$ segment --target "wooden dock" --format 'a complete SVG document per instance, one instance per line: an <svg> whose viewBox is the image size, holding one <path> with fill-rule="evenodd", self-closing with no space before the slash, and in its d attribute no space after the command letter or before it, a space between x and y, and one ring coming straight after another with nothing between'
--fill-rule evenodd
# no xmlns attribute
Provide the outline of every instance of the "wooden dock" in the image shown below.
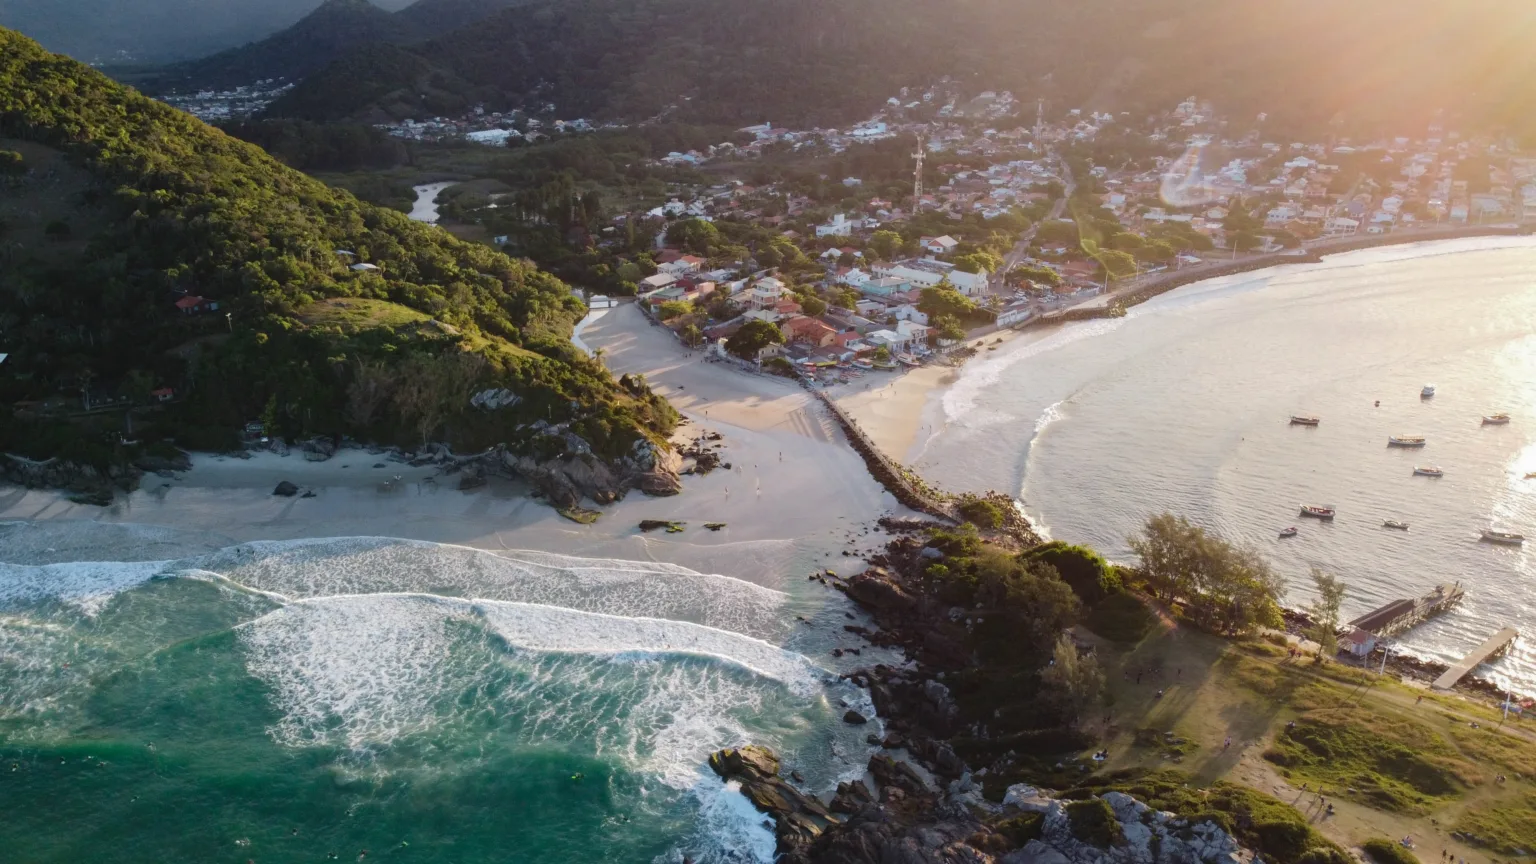
<svg viewBox="0 0 1536 864"><path fill-rule="evenodd" d="M1450 690L1459 681L1479 665L1491 659L1508 648L1519 635L1514 628L1506 627L1497 632L1476 649L1450 668L1431 685L1434 690Z"/></svg>
<svg viewBox="0 0 1536 864"><path fill-rule="evenodd" d="M1379 637L1388 637L1409 629L1425 620L1450 608L1463 598L1464 592L1459 583L1437 585L1434 590L1419 598L1395 600L1352 621L1347 626L1347 630L1358 628L1372 633Z"/></svg>

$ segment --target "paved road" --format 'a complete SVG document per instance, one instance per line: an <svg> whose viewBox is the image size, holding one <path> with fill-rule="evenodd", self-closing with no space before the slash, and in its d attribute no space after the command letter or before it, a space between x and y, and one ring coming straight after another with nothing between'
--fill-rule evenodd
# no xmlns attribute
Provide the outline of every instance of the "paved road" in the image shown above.
<svg viewBox="0 0 1536 864"><path fill-rule="evenodd" d="M1005 294L1005 274L1016 266L1028 255L1028 251L1041 222L1037 222L1021 234L1012 250L1005 256L1003 266L991 276L990 289L995 294ZM1065 191L1063 197L1055 202L1050 213L1043 221L1059 219L1075 189L1070 167L1063 161L1061 165L1061 180Z"/></svg>

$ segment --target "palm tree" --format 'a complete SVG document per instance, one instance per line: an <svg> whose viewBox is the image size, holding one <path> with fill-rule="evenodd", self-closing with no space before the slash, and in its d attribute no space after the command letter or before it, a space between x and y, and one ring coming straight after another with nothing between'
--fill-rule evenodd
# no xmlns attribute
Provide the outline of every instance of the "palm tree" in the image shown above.
<svg viewBox="0 0 1536 864"><path fill-rule="evenodd" d="M593 350L593 356L600 366L606 367L604 360L606 353L606 349L602 347L599 347Z"/></svg>

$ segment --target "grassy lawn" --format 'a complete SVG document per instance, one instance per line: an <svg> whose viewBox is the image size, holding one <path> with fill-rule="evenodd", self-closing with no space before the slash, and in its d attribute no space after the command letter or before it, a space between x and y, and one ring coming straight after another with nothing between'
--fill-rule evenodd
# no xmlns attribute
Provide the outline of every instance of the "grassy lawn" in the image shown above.
<svg viewBox="0 0 1536 864"><path fill-rule="evenodd" d="M383 327L396 328L431 321L430 316L396 303L375 299L342 297L318 301L305 307L299 316L306 324L313 327L336 327L345 332L352 332Z"/></svg>
<svg viewBox="0 0 1536 864"><path fill-rule="evenodd" d="M1426 861L1442 848L1478 864L1536 849L1536 742L1526 729L1507 724L1499 729L1497 708L1454 695L1426 693L1422 688L1343 665L1292 661L1284 649L1262 641L1235 643L1183 627L1160 624L1136 644L1101 641L1098 651L1109 686L1107 714L1088 724L1109 749L1108 776L1157 777L1176 771L1194 789L1214 790L1238 783L1299 807L1307 823L1342 846L1355 847L1373 837L1414 835ZM1169 799L1177 797L1168 783L1148 792ZM1453 829L1470 833L1478 839L1467 843L1449 836ZM1335 811L1330 815L1316 791L1320 783Z"/></svg>

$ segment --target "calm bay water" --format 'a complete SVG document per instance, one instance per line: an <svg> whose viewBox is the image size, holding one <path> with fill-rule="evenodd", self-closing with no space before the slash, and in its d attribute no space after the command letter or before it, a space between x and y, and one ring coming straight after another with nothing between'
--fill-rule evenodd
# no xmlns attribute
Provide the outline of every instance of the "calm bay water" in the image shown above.
<svg viewBox="0 0 1536 864"><path fill-rule="evenodd" d="M797 597L773 588L667 564L567 557L524 551L490 552L382 537L210 545L167 530L124 524L0 523L0 811L0 859L39 862L278 861L557 862L771 862L774 842L760 815L708 771L706 757L717 748L756 741L774 747L818 789L863 772L867 731L840 722L847 705L871 714L865 694L807 658L825 652L815 633L840 631L843 609L827 591ZM798 614L827 626L802 627Z"/></svg>
<svg viewBox="0 0 1536 864"><path fill-rule="evenodd" d="M1506 624L1536 637L1536 541L1516 549L1479 542L1479 529L1492 526L1536 536L1536 473L1536 243L1523 239L1489 238L1370 250L1187 286L1134 308L1125 319L1085 322L1034 333L976 361L927 409L933 434L908 457L921 471L962 489L1016 489L1030 513L1053 537L1093 545L1115 559L1131 558L1126 539L1150 513L1173 510L1234 539L1256 544L1289 579L1292 604L1310 600L1309 568L1326 568L1349 582L1346 618L1400 597L1417 596L1441 582L1462 581L1469 595L1456 611L1412 631L1402 644L1416 653L1452 661ZM1536 638L1526 638L1492 668L1498 679L1536 694ZM1299 503L1334 505L1340 514L1332 525L1298 518ZM1387 448L1392 434L1425 435L1429 444L1420 451ZM1316 414L1323 421L1316 429L1288 425L1290 414ZM1502 411L1513 415L1509 426L1482 426L1480 416ZM1412 477L1414 465L1440 466L1443 478ZM1385 518L1411 523L1406 533L1381 528ZM1297 524L1301 536L1280 541L1277 531ZM1426 382L1439 388L1432 400L1419 398Z"/></svg>

